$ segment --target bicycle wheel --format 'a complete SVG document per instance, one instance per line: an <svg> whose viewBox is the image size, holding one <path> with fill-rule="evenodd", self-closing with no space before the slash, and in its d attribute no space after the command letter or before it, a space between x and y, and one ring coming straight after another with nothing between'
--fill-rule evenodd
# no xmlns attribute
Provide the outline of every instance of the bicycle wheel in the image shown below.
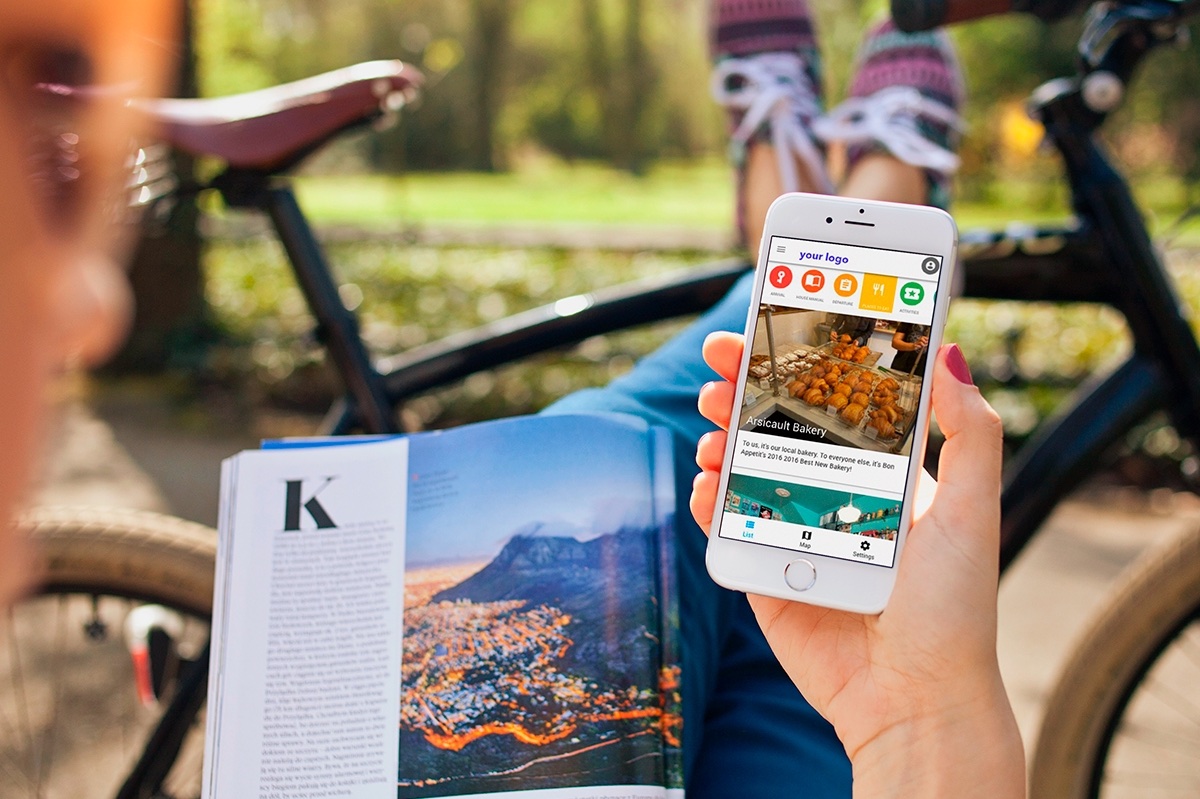
<svg viewBox="0 0 1200 799"><path fill-rule="evenodd" d="M1195 796L1200 793L1200 696L1194 687L1200 683L1200 530L1194 528L1139 559L1074 652L1049 699L1031 770L1031 797L1052 799Z"/></svg>
<svg viewBox="0 0 1200 799"><path fill-rule="evenodd" d="M172 678L203 650L208 637L216 538L212 529L164 516L127 510L37 510L22 521L40 548L44 566L41 590L12 608L0 634L0 784L2 797L115 797L132 765L137 761L170 696ZM171 631L170 656L159 658L155 684L167 692L161 702L148 705L140 696L126 635L131 613L144 613L148 607ZM204 724L193 724L159 795L172 797L199 796Z"/></svg>

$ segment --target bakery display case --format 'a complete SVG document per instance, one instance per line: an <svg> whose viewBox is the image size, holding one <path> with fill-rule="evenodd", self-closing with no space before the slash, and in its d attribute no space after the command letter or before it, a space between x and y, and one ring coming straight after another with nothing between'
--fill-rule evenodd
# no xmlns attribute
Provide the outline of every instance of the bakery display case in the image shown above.
<svg viewBox="0 0 1200 799"><path fill-rule="evenodd" d="M819 431L810 436L798 436L875 451L900 453L908 451L914 414L921 389L921 378L876 366L881 353L844 341L817 341L816 325L789 324L788 314L768 307L761 310L759 322L769 346L768 352L751 355L742 416L742 429L755 429L765 426L779 428L781 420L790 420L793 429Z"/></svg>

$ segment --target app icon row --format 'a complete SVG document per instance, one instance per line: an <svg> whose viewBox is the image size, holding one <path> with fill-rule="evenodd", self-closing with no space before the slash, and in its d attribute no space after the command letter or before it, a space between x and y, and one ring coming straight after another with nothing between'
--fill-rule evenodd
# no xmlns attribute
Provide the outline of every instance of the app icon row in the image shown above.
<svg viewBox="0 0 1200 799"><path fill-rule="evenodd" d="M865 310L892 312L897 294L897 278L893 276L869 274L862 275L862 291L858 306ZM823 291L827 283L831 281L833 290L839 297L848 298L859 292L859 281L854 274L841 273L829 281L822 270L810 269L801 274L799 284L806 293L815 295ZM899 286L899 300L907 306L917 306L925 300L925 289L920 282L910 281ZM778 289L785 289L794 282L795 276L792 269L784 265L776 265L769 268L768 278L771 285Z"/></svg>

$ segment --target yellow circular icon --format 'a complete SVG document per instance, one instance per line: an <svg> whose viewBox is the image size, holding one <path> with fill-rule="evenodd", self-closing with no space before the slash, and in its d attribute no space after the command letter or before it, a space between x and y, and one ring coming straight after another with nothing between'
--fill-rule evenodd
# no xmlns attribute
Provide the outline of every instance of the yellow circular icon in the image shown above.
<svg viewBox="0 0 1200 799"><path fill-rule="evenodd" d="M857 280L853 275L847 274L842 274L835 278L833 282L833 286L836 293L842 297L849 297L855 294L858 288Z"/></svg>

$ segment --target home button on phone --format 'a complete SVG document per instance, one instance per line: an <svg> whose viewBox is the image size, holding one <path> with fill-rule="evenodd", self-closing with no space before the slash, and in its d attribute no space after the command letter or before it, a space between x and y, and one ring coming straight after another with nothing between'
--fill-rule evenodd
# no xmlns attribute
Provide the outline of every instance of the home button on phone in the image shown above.
<svg viewBox="0 0 1200 799"><path fill-rule="evenodd" d="M816 568L808 559L797 559L787 564L784 571L785 581L789 587L797 591L806 591L814 585L816 580Z"/></svg>

